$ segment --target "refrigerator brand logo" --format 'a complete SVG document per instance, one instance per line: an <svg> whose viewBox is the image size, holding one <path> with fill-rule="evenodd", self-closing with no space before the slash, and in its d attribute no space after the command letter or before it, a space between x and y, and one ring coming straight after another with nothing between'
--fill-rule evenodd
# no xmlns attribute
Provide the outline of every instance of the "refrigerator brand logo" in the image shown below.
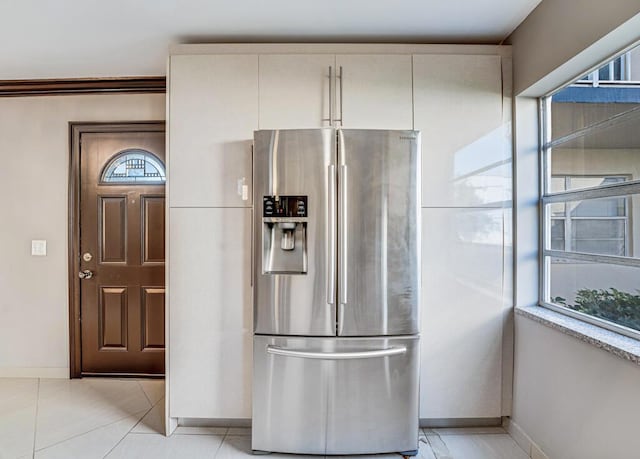
<svg viewBox="0 0 640 459"><path fill-rule="evenodd" d="M417 138L414 136L400 136L399 139L402 140L414 140Z"/></svg>

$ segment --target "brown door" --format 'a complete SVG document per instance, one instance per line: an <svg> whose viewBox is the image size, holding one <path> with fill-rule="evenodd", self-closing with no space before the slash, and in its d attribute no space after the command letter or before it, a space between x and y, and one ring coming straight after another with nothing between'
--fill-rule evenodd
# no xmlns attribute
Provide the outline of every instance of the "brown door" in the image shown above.
<svg viewBox="0 0 640 459"><path fill-rule="evenodd" d="M81 346L81 374L163 374L165 341L164 332L164 316L165 294L164 278L165 204L164 132L123 132L95 133L87 132L80 135L80 235L79 254Z"/></svg>

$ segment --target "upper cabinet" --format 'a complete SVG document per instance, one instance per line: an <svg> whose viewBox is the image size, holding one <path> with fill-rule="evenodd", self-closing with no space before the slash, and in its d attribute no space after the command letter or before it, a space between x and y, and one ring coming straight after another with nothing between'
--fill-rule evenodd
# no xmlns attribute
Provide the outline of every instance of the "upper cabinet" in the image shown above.
<svg viewBox="0 0 640 459"><path fill-rule="evenodd" d="M169 139L169 206L174 207L251 207L251 188L252 166L251 144L254 130L258 128L258 55L173 55L170 60L168 133Z"/></svg>
<svg viewBox="0 0 640 459"><path fill-rule="evenodd" d="M259 57L259 73L260 129L281 129L335 127L372 129L413 129L412 68L411 55L383 55L283 54L266 54Z"/></svg>
<svg viewBox="0 0 640 459"><path fill-rule="evenodd" d="M423 207L503 207L509 199L511 178L511 143L509 119L511 115L503 112L511 108L503 106L501 57L496 55L414 55L414 105L415 129L422 131Z"/></svg>
<svg viewBox="0 0 640 459"><path fill-rule="evenodd" d="M412 64L410 55L364 55L350 54L336 56L336 70L337 77L336 94L337 98L336 117L342 121L339 125L348 128L375 129L413 129L412 102Z"/></svg>
<svg viewBox="0 0 640 459"><path fill-rule="evenodd" d="M335 56L322 54L318 55L261 55L259 59L259 85L260 89L259 100L259 129L316 128L329 127L330 110L333 110L333 84L332 80L335 70Z"/></svg>

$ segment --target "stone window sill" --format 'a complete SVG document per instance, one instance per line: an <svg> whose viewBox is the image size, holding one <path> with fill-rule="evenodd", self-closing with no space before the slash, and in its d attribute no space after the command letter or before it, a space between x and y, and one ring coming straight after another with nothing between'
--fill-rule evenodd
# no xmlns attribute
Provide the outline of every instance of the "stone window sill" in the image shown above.
<svg viewBox="0 0 640 459"><path fill-rule="evenodd" d="M528 318L539 323L581 340L624 359L640 365L640 341L562 314L540 306L533 306L515 307L515 313Z"/></svg>

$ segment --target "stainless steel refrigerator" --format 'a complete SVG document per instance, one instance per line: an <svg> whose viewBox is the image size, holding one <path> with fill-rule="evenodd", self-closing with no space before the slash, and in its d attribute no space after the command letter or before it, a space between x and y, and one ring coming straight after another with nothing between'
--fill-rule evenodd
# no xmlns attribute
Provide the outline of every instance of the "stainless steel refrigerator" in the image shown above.
<svg viewBox="0 0 640 459"><path fill-rule="evenodd" d="M254 341L252 450L305 454L353 454L395 452L415 454L418 448L419 343L418 306L420 301L419 248L420 134L416 131L328 129L262 130L254 133Z"/></svg>

